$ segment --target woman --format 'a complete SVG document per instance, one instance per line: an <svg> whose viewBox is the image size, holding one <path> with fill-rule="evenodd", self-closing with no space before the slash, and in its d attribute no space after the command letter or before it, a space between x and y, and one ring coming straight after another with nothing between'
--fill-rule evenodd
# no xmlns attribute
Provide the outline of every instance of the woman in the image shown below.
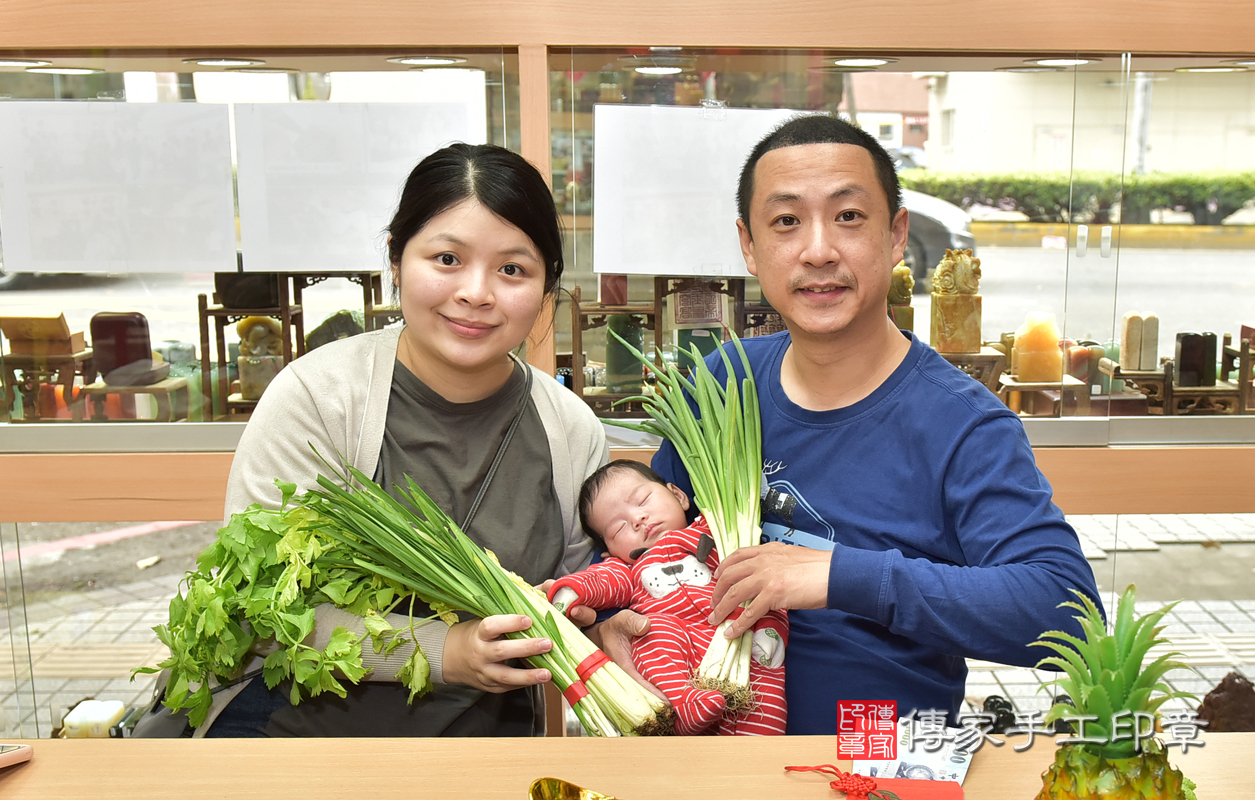
<svg viewBox="0 0 1255 800"><path fill-rule="evenodd" d="M337 454L387 488L411 476L459 523L473 514L467 534L498 555L503 564L534 584L578 569L588 563L593 547L579 526L576 502L582 480L608 459L602 425L576 395L513 356L556 291L563 267L560 230L550 192L537 170L518 155L499 147L456 144L427 157L410 174L388 233L392 281L400 300L405 327L371 332L327 345L288 365L269 386L243 434L231 469L225 510L228 516L254 503L278 507L277 477L310 489L322 466L311 445L328 458ZM291 707L285 683L269 691L258 677L217 700L208 736L279 736L534 735L543 731L543 706L538 685L550 679L547 670L510 667L505 662L550 650L547 640L504 640L501 635L529 627L526 616L503 616L422 627L418 638L432 666L433 692L407 706L408 691L393 678L409 653L402 649L383 659L364 647L363 658L373 671L343 699L326 693ZM318 608L314 644L322 648L337 624L361 633L362 620L328 605Z"/></svg>

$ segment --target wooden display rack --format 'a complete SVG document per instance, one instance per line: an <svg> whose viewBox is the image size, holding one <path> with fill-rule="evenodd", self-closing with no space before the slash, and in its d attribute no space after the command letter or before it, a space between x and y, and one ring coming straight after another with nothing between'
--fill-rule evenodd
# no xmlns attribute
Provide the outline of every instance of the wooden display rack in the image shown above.
<svg viewBox="0 0 1255 800"><path fill-rule="evenodd" d="M71 409L77 422L82 416L82 390L76 395L74 391L75 376L82 376L84 384L90 384L96 380L97 374L93 364L93 352L91 348L86 348L78 352L69 354L3 354L3 401L0 415L10 422L16 393L21 391L23 399L23 422L36 422L42 420L37 407L41 384L61 385L64 401ZM16 377L18 369L23 373L21 378Z"/></svg>
<svg viewBox="0 0 1255 800"><path fill-rule="evenodd" d="M730 284L731 296L733 300L732 319L732 328L738 337L744 338L746 330L760 327L770 322L782 322L778 313L770 305L763 303L747 303L745 299L745 286L746 282L744 278L731 278L726 281Z"/></svg>
<svg viewBox="0 0 1255 800"><path fill-rule="evenodd" d="M333 277L342 277L362 287L365 329L369 331L385 325L399 311L379 307L382 302L382 281L380 272L364 271L338 271L313 273L278 273L279 304L275 307L250 309L223 306L217 293L213 297L214 305L210 305L204 293L198 296L198 305L200 328L202 400L205 420L214 419L211 371L209 320L214 320L219 392L226 418L248 416L258 401L245 399L238 393L229 393L227 376L228 350L225 335L226 326L250 316L264 316L279 319L283 341L283 361L285 365L305 353L305 340L302 298L304 290ZM295 349L292 343L295 332Z"/></svg>
<svg viewBox="0 0 1255 800"><path fill-rule="evenodd" d="M1104 358L1099 363L1100 370L1112 378L1122 380L1148 397L1149 413L1160 415L1233 415L1250 413L1252 396L1252 365L1255 361L1255 354L1248 339L1243 339L1239 348L1232 347L1232 334L1224 334L1221 356L1221 372L1214 386L1181 386L1175 380L1173 359L1164 359L1161 370L1123 370L1117 362ZM1229 380L1231 372L1236 372L1235 380Z"/></svg>
<svg viewBox="0 0 1255 800"><path fill-rule="evenodd" d="M661 327L658 323L662 316L662 296L660 283L666 279L655 278L655 300L652 304L640 303L629 303L621 305L611 305L583 302L581 289L578 285L571 290L572 337L572 390L580 397L600 416L630 416L636 412L635 405L615 406L616 402L634 395L622 393L610 393L602 387L591 387L602 391L586 392L584 374L586 359L583 352L583 331L606 326L610 315L629 315L642 318L640 324L642 328L654 331L656 343Z"/></svg>
<svg viewBox="0 0 1255 800"><path fill-rule="evenodd" d="M1006 369L1007 357L1003 352L984 344L977 353L938 353L947 361L997 394L1001 391L1000 379Z"/></svg>
<svg viewBox="0 0 1255 800"><path fill-rule="evenodd" d="M748 328L763 324L774 311L769 306L745 303L743 278L719 278L707 280L693 277L654 277L653 303L631 303L616 305L583 302L580 286L571 290L572 326L572 389L588 403L599 416L619 417L640 415L635 403L614 406L618 401L628 399L632 394L607 392L603 387L594 387L590 393L584 383L583 331L606 326L610 315L629 315L642 318L639 327L654 331L654 342L660 341L665 297L703 283L712 291L733 298L732 327L739 337ZM660 357L655 350L655 363L661 366Z"/></svg>
<svg viewBox="0 0 1255 800"><path fill-rule="evenodd" d="M1232 335L1227 333L1223 336L1220 379L1229 383L1231 373L1237 371L1233 381L1239 388L1236 414L1246 414L1255 411L1255 378L1252 374L1253 365L1255 365L1255 350L1250 339L1242 339L1237 349L1232 346Z"/></svg>
<svg viewBox="0 0 1255 800"><path fill-rule="evenodd" d="M17 393L21 392L23 404L22 422L38 422L42 419L38 407L41 388L45 384L61 386L63 399L76 421L81 420L83 411L81 391L77 397L74 392L75 380L79 375L87 385L96 380L92 348L88 347L83 333L70 331L63 314L52 316L18 316L4 315L0 320L3 337L8 343L8 351L0 359L3 369L0 373L0 421L10 421ZM20 369L22 378L16 377Z"/></svg>

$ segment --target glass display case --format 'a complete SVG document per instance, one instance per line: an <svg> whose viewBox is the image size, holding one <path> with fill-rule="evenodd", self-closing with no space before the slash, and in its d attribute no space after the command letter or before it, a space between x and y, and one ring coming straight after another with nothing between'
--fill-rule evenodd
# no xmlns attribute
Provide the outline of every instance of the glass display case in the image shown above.
<svg viewBox="0 0 1255 800"><path fill-rule="evenodd" d="M697 106L706 114L718 109L780 109L837 114L872 132L896 160L912 225L904 261L915 278L914 331L922 339L930 339L930 276L948 249L972 248L980 263L981 350L946 356L969 370L992 349L1006 351L1005 375L991 385L1026 418L1103 418L1112 441L1123 439L1123 417L1240 417L1251 405L1251 375L1237 363L1252 335L1255 197L1250 149L1241 144L1255 112L1246 99L1255 78L1244 66L1208 59L1099 54L1054 59L1017 56L866 54L854 59L839 51L791 50L770 51L658 47L550 51L554 198L567 213L570 276L586 306L611 279L595 260L596 110L614 104L647 107ZM1017 381L1012 358L1016 331L1032 336L1029 319L1061 344L1050 376ZM1177 337L1206 332L1203 378L1195 367L1167 382L1175 398L1165 403L1164 374L1178 360ZM660 297L662 327L653 330L665 352L683 338L669 302ZM1155 333L1142 338L1136 354L1118 352L1129 347L1128 318L1154 316ZM596 364L607 358L603 331L592 329L582 334L583 359ZM655 298L651 276L633 273L626 278L630 300L646 304ZM557 314L558 351L568 351L573 314ZM1234 419L1223 441L1249 441L1249 420ZM750 302L761 301L752 277L729 278ZM734 215L718 221L724 239L735 241ZM1075 443L1089 442L1093 426L1073 426ZM724 323L733 328L737 307L730 303ZM619 261L608 246L601 260ZM624 239L624 250L645 245ZM665 159L655 148L646 158Z"/></svg>
<svg viewBox="0 0 1255 800"><path fill-rule="evenodd" d="M252 58L189 58L180 53L140 58L112 55L59 59L51 66L0 66L0 112L5 118L5 183L0 200L0 286L5 342L0 351L0 419L9 424L171 419L194 422L245 416L256 395L239 387L239 323L252 316L281 320L279 353L285 361L324 341L392 321L383 234L408 169L443 141L461 140L520 147L517 51L501 49L460 50L420 49L328 55L255 54ZM161 381L126 381L95 374L91 322L99 312L137 312L146 326L147 350L166 366ZM47 338L13 340L47 317L80 339L74 354Z"/></svg>
<svg viewBox="0 0 1255 800"><path fill-rule="evenodd" d="M218 526L227 469L247 415L235 325L260 310L280 320L281 366L310 345L295 339L320 327L390 325L382 216L355 231L357 254L334 263L277 256L259 239L247 157L249 116L280 106L290 109L454 104L473 111L475 137L521 151L529 130L546 133L553 195L564 220L567 268L553 326L558 374L602 413L632 369L607 350L608 329L674 360L688 347L708 348L731 328L752 336L782 329L752 278L739 274L615 273L597 269L598 108L678 108L712 116L738 111L833 113L871 132L895 156L912 223L905 262L915 279L913 331L927 342L934 300L929 279L947 250L972 248L981 265L980 349L951 359L973 373L980 356L1003 361L986 384L1018 411L1105 592L1137 581L1143 602L1185 597L1168 631L1197 658L1204 676L1173 687L1196 691L1234 665L1253 674L1255 515L1247 487L1255 435L1250 342L1255 330L1255 60L1234 51L1195 56L1026 49L1024 44L934 50L919 20L908 22L905 49L874 49L881 40L856 27L851 48L744 46L699 37L700 26L683 17L696 46L455 46L476 36L449 37L441 47L253 47L233 65L184 49L17 51L0 64L0 120L31 119L39 107L202 106L222 120L215 183L227 249L215 265L162 265L153 258L83 256L40 260L25 221L40 200L33 194L0 194L0 317L14 322L0 333L0 484L1 624L11 655L0 662L0 733L47 737L68 706L87 696L139 705L151 684L129 679L131 669L162 657L152 632L178 579ZM98 386L91 318L101 311L139 312L147 322L151 367L166 364L167 394ZM1010 367L1014 334L1028 335L1041 314L1054 318L1059 378L1020 380ZM73 240L86 209L116 204L105 176L90 195L64 198L37 241ZM973 670L968 694L1000 693L1028 702L1037 685L990 667ZM240 287L220 276L262 276L264 300L231 300ZM544 50L544 68L528 76L520 64L523 48ZM615 454L647 450L653 442L614 438ZM733 218L708 226L733 239ZM54 332L27 336L34 319ZM584 42L577 32L549 41Z"/></svg>

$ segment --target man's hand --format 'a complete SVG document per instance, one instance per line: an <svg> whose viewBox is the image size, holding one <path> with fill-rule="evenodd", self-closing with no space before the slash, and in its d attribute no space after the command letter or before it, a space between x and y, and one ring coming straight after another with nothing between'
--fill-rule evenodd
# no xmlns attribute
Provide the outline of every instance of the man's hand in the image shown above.
<svg viewBox="0 0 1255 800"><path fill-rule="evenodd" d="M714 575L716 583L712 598L713 609L709 623L716 626L745 601L751 601L739 618L730 624L726 632L727 638L737 638L771 610L826 608L831 553L799 546L770 543L765 545L738 549L722 562Z"/></svg>
<svg viewBox="0 0 1255 800"><path fill-rule="evenodd" d="M448 630L443 656L442 670L445 681L449 683L462 683L487 692L502 693L518 688L548 682L551 677L548 669L521 669L508 666L503 662L549 652L552 648L551 640L534 638L512 640L503 638L506 633L527 630L531 625L530 619L522 615L499 615L456 624Z"/></svg>
<svg viewBox="0 0 1255 800"><path fill-rule="evenodd" d="M622 610L609 619L585 629L585 633L594 644L605 653L632 678L660 699L667 700L665 695L637 671L632 659L632 640L649 632L650 625L649 618L631 610ZM596 612L586 606L577 606L571 610L570 617L579 624L581 618L592 624L596 617Z"/></svg>

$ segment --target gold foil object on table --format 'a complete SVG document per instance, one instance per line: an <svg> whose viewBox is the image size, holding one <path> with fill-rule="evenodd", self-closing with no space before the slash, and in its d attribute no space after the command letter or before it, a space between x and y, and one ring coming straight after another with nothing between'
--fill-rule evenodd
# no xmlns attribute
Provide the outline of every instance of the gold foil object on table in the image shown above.
<svg viewBox="0 0 1255 800"><path fill-rule="evenodd" d="M560 779L554 778L541 778L534 781L529 789L528 800L616 800L612 796L606 795L580 787Z"/></svg>
<svg viewBox="0 0 1255 800"><path fill-rule="evenodd" d="M979 258L973 257L972 250L947 250L933 275L930 343L939 353L978 353L981 347L982 297L978 294L981 275Z"/></svg>

